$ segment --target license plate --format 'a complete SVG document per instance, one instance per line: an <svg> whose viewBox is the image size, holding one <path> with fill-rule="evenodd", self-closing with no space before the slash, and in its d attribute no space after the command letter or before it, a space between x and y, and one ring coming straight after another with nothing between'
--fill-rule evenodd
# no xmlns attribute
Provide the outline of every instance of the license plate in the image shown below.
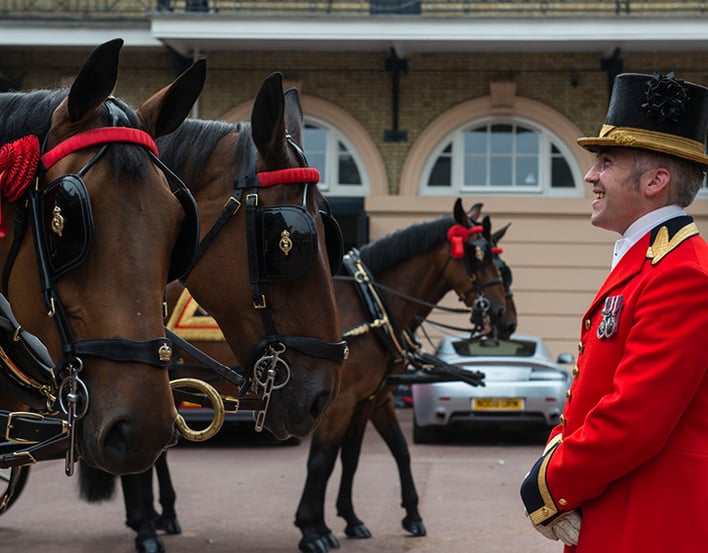
<svg viewBox="0 0 708 553"><path fill-rule="evenodd" d="M498 410L502 411L519 410L523 409L523 398L473 398L472 403L472 410Z"/></svg>

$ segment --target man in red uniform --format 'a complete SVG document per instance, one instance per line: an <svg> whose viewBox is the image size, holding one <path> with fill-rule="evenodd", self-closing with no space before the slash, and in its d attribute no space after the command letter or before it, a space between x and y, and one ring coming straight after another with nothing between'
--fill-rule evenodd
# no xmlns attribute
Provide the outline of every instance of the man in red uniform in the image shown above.
<svg viewBox="0 0 708 553"><path fill-rule="evenodd" d="M522 483L521 495L532 524L546 537L563 541L569 553L705 553L708 549L708 246L685 210L701 187L708 162L704 145L708 120L708 89L667 76L623 74L615 78L607 119L598 137L582 137L577 143L597 154L597 161L585 176L593 191L591 224L620 234L613 256L611 271L582 320L578 360L560 424L552 430L546 449Z"/></svg>

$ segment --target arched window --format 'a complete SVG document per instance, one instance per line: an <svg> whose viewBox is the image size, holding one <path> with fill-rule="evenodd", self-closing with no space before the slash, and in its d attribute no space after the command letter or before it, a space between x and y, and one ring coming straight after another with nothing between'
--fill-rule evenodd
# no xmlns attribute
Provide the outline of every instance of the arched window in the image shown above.
<svg viewBox="0 0 708 553"><path fill-rule="evenodd" d="M493 194L544 195L559 197L581 197L583 193L583 174L573 156L563 142L549 130L530 120L519 117L486 117L460 127L444 138L433 151L424 168L419 191L421 195Z"/></svg>
<svg viewBox="0 0 708 553"><path fill-rule="evenodd" d="M356 149L340 131L324 122L308 116L306 120L303 141L309 163L320 171L320 190L327 196L363 197L369 194L370 188L364 165Z"/></svg>

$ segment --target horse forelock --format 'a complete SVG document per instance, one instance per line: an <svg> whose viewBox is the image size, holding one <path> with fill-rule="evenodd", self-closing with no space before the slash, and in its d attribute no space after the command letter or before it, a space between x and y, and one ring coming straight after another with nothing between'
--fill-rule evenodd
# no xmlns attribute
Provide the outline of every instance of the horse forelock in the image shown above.
<svg viewBox="0 0 708 553"><path fill-rule="evenodd" d="M416 255L426 253L436 248L447 240L447 231L455 222L451 216L444 216L434 220L418 223L395 232L362 247L360 251L362 260L372 273L376 274L384 271Z"/></svg>
<svg viewBox="0 0 708 553"><path fill-rule="evenodd" d="M156 140L161 160L181 177L191 189L199 183L213 151L223 138L231 133L242 133L243 123L232 123L221 121L209 120L187 119L173 132ZM238 154L234 150L233 157L228 163L233 163Z"/></svg>

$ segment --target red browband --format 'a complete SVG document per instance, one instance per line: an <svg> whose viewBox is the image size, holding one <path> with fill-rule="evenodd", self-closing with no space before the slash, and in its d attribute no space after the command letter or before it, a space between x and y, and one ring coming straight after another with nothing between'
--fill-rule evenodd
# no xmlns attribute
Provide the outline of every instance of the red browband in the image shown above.
<svg viewBox="0 0 708 553"><path fill-rule="evenodd" d="M298 167L296 168L291 168L258 173L257 175L260 182L263 187L267 187L282 184L305 183L319 183L320 173L316 168L306 167Z"/></svg>
<svg viewBox="0 0 708 553"><path fill-rule="evenodd" d="M86 131L68 138L54 148L42 155L41 161L47 170L65 156L88 147L114 142L130 143L142 146L150 150L157 156L158 150L154 139L146 132L138 129L125 127L105 127Z"/></svg>

